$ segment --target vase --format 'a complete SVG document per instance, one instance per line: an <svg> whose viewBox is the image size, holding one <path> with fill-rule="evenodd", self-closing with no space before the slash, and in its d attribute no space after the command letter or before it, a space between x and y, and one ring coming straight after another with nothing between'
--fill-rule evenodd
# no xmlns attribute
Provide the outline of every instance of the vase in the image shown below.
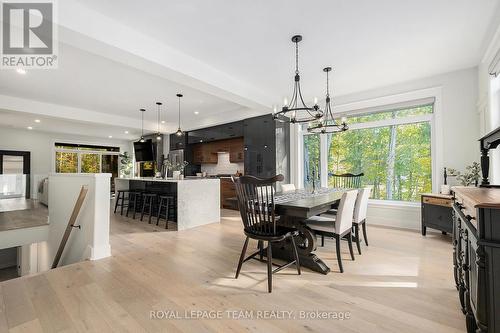
<svg viewBox="0 0 500 333"><path fill-rule="evenodd" d="M173 171L173 179L178 180L179 180L181 172L179 171Z"/></svg>

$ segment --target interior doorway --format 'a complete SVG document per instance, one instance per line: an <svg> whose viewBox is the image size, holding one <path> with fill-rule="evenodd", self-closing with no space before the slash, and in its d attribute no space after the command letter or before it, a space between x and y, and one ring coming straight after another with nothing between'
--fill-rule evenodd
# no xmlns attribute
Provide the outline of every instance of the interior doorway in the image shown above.
<svg viewBox="0 0 500 333"><path fill-rule="evenodd" d="M31 197L30 189L31 163L30 152L24 151L20 151L0 150L0 198L18 198L22 197L29 198Z"/></svg>

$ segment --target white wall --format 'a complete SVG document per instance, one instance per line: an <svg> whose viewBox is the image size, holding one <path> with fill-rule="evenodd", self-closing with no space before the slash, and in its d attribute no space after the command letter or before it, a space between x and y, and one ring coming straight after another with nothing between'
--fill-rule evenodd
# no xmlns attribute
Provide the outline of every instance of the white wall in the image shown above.
<svg viewBox="0 0 500 333"><path fill-rule="evenodd" d="M31 189L31 195L36 195L36 183L37 175L47 176L52 171L54 154L53 152L54 142L58 141L78 143L86 143L90 144L114 146L120 147L121 152L127 151L132 154L131 145L128 141L107 139L101 138L82 136L76 136L64 134L40 132L33 130L16 129L7 127L0 127L0 150L19 150L31 152Z"/></svg>
<svg viewBox="0 0 500 333"><path fill-rule="evenodd" d="M496 97L491 95L491 82L492 78L489 74L488 68L496 54L500 51L500 24L499 24L494 35L489 42L484 55L478 67L478 100L477 107L480 120L480 126L481 136L500 126L500 106L492 101ZM495 184L500 184L500 149L497 149L490 151L491 158L490 163L490 183Z"/></svg>

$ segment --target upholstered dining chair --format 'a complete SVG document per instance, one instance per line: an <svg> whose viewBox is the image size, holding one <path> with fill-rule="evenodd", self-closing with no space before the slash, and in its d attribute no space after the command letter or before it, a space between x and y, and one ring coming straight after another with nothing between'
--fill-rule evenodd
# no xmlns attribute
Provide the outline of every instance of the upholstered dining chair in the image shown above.
<svg viewBox="0 0 500 333"><path fill-rule="evenodd" d="M366 222L368 202L371 192L371 188L367 187L359 190L356 201L353 218L353 224L354 240L357 246L358 252L361 256L361 250L359 232L359 227L362 227L364 241L367 247L368 245L367 235L366 228ZM337 215L337 209L331 209L325 214L332 215ZM322 246L324 246L324 238L322 235Z"/></svg>
<svg viewBox="0 0 500 333"><path fill-rule="evenodd" d="M306 225L317 234L323 237L333 237L336 242L336 254L340 272L343 273L343 268L340 247L342 237L346 236L347 237L351 259L355 261L352 243L352 233L354 209L358 192L357 190L351 190L346 192L342 195L336 215L324 214L320 216L315 216L305 220Z"/></svg>
<svg viewBox="0 0 500 333"><path fill-rule="evenodd" d="M272 292L272 274L290 266L295 264L298 274L301 274L299 258L297 249L294 238L299 232L295 229L277 225L277 217L275 213L274 194L276 181L283 181L283 175L278 175L268 179L262 179L251 176L244 176L237 178L232 177L235 184L237 194L239 211L243 222L243 230L246 237L240 257L235 278L237 279L241 270L243 263L250 259L258 259L254 257L259 253L262 260L263 245L267 241L267 259L268 293ZM273 270L272 267L272 243L290 241L291 247L295 260L280 266ZM245 258L247 247L250 239L256 239L259 243L259 250Z"/></svg>

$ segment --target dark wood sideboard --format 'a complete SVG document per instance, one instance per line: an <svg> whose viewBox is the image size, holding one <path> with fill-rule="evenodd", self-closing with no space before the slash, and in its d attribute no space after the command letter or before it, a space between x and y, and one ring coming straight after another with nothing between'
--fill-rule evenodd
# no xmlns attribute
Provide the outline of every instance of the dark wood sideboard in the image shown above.
<svg viewBox="0 0 500 333"><path fill-rule="evenodd" d="M453 228L452 215L453 196L451 195L426 193L421 195L421 232L424 237L426 234L426 229L429 228L440 230L443 234L452 233Z"/></svg>
<svg viewBox="0 0 500 333"><path fill-rule="evenodd" d="M456 187L453 190L455 198L453 206L453 256L455 283L458 290L462 310L466 317L467 333L478 332L500 333L500 189L496 188Z"/></svg>

